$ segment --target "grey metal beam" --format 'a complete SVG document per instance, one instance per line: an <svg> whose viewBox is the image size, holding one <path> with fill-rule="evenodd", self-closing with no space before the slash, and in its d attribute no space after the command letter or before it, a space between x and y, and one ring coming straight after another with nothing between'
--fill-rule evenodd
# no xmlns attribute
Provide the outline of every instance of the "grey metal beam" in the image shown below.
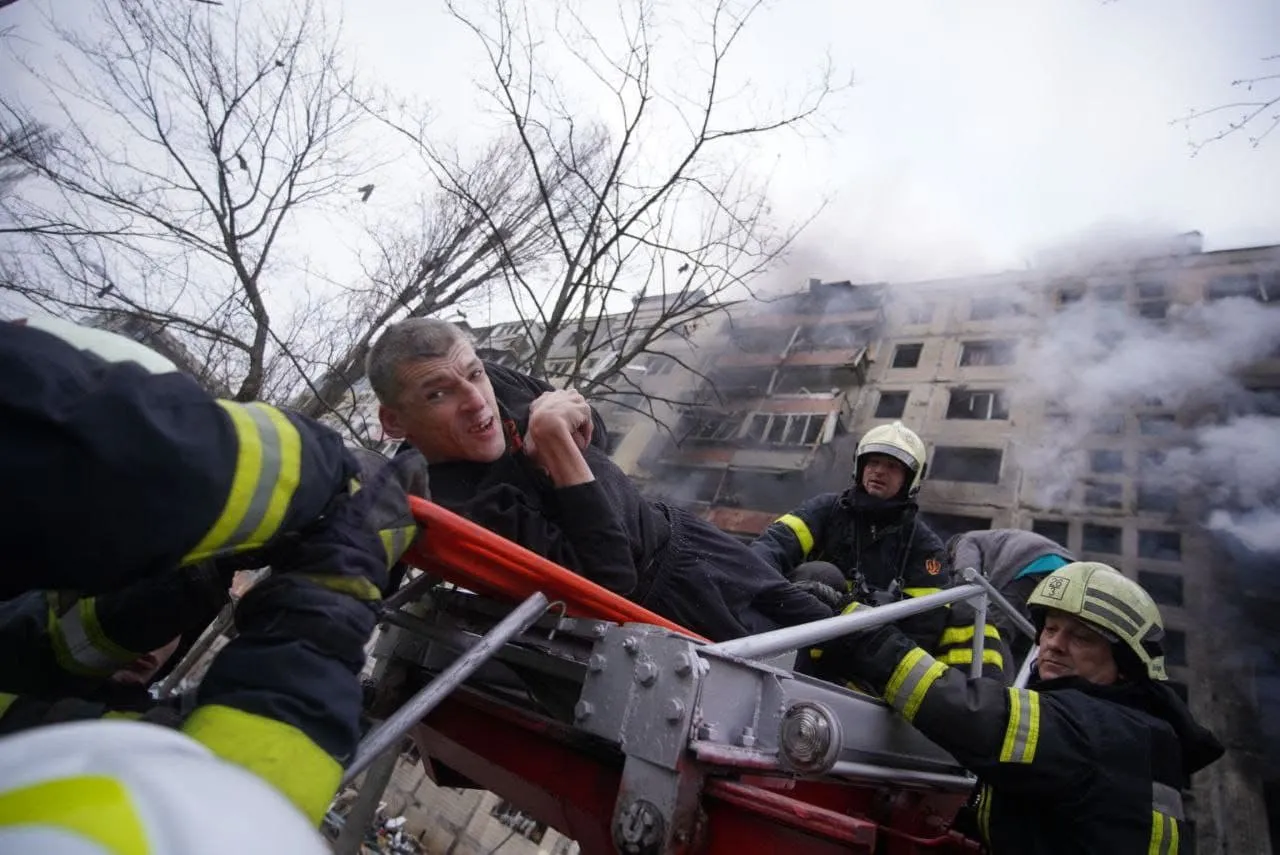
<svg viewBox="0 0 1280 855"><path fill-rule="evenodd" d="M984 593L984 589L978 585L968 584L920 597L907 598L901 601L881 606L858 609L851 613L719 643L705 648L709 651L749 658L768 657L799 648L814 646L855 631L870 629Z"/></svg>

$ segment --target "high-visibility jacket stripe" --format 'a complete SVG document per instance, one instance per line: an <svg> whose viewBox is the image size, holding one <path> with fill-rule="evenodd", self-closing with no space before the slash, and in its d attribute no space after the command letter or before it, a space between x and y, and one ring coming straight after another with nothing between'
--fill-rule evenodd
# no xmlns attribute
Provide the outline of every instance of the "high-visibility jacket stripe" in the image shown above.
<svg viewBox="0 0 1280 855"><path fill-rule="evenodd" d="M231 486L224 506L214 523L193 549L183 559L184 564L224 553L257 548L271 539L280 528L301 478L301 438L295 426L279 410L261 403L242 404L219 400L219 404L232 420L238 443L237 459Z"/></svg>
<svg viewBox="0 0 1280 855"><path fill-rule="evenodd" d="M50 607L47 627L56 659L61 667L72 673L88 675L104 675L112 673L142 654L125 649L111 640L101 626L96 611L96 601L92 598L85 598L78 601L60 617Z"/></svg>
<svg viewBox="0 0 1280 855"><path fill-rule="evenodd" d="M799 541L802 551L802 557L807 558L813 548L815 540L810 528L804 520L794 514L787 514L778 518L776 522L785 525L793 531Z"/></svg>
<svg viewBox="0 0 1280 855"><path fill-rule="evenodd" d="M1021 689L1009 688L1009 720L1000 756L1000 762L1008 762L1028 764L1033 762L1038 741L1040 717L1040 698L1037 692Z"/></svg>

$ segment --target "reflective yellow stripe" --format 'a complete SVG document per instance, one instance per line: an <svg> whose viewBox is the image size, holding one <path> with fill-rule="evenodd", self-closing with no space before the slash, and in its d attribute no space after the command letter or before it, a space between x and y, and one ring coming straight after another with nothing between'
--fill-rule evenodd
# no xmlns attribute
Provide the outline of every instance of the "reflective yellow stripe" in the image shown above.
<svg viewBox="0 0 1280 855"><path fill-rule="evenodd" d="M929 688L946 670L946 666L929 656L919 647L912 649L900 662L891 676L885 690L885 699L909 721L913 720Z"/></svg>
<svg viewBox="0 0 1280 855"><path fill-rule="evenodd" d="M978 823L981 835L986 843L990 846L991 840L989 828L991 809L991 805L994 794L992 788L988 785L984 785L981 790L980 803L978 809Z"/></svg>
<svg viewBox="0 0 1280 855"><path fill-rule="evenodd" d="M942 588L938 587L905 587L901 590L905 596L914 597L920 597L941 592Z"/></svg>
<svg viewBox="0 0 1280 855"><path fill-rule="evenodd" d="M792 530L797 538L802 549L802 558L807 558L814 546L814 538L810 529L803 519L793 514L786 514L774 521L783 524Z"/></svg>
<svg viewBox="0 0 1280 855"><path fill-rule="evenodd" d="M1009 719L999 761L1026 764L1033 762L1038 742L1040 715L1040 700L1037 692L1026 690L1009 688Z"/></svg>
<svg viewBox="0 0 1280 855"><path fill-rule="evenodd" d="M949 649L938 657L939 661L949 666L970 665L973 660L971 647ZM1004 666L1002 654L997 650L987 648L983 650L982 662L986 665L993 665L1003 670Z"/></svg>
<svg viewBox="0 0 1280 855"><path fill-rule="evenodd" d="M318 827L338 787L342 773L341 765L297 728L282 722L221 705L199 707L187 720L182 729L185 733L204 744L219 756L251 771L278 789Z"/></svg>
<svg viewBox="0 0 1280 855"><path fill-rule="evenodd" d="M278 532L301 478L301 438L296 428L279 410L261 403L241 404L219 400L234 426L238 444L237 460L230 490L223 508L216 521L200 541L182 560L185 565L224 552L246 550L261 546Z"/></svg>
<svg viewBox="0 0 1280 855"><path fill-rule="evenodd" d="M388 568L398 562L410 545L418 532L416 524L404 527L380 530L379 535L386 553Z"/></svg>
<svg viewBox="0 0 1280 855"><path fill-rule="evenodd" d="M0 692L0 719L4 716L15 701L17 700L18 696L14 694Z"/></svg>
<svg viewBox="0 0 1280 855"><path fill-rule="evenodd" d="M1152 811L1152 828L1148 851L1149 855L1177 855L1179 848L1179 825L1175 819L1158 811Z"/></svg>
<svg viewBox="0 0 1280 855"><path fill-rule="evenodd" d="M59 618L51 608L48 613L48 629L56 660L63 669L75 674L90 675L107 675L138 658L142 653L127 650L114 642L106 635L96 613L96 602L92 597L80 600Z"/></svg>
<svg viewBox="0 0 1280 855"><path fill-rule="evenodd" d="M84 775L41 782L0 794L0 827L40 826L62 830L85 838L113 855L148 855L150 849L142 821L126 789L116 780L104 776Z"/></svg>
<svg viewBox="0 0 1280 855"><path fill-rule="evenodd" d="M972 643L975 634L973 625L947 627L942 633L939 644L940 647L958 644ZM984 637L1000 640L1000 635L998 629L994 624L988 623L984 625Z"/></svg>
<svg viewBox="0 0 1280 855"><path fill-rule="evenodd" d="M359 600L368 601L376 601L381 599L381 592L370 580L364 577L343 576L314 574L290 574L290 578L304 579L323 588L347 595Z"/></svg>

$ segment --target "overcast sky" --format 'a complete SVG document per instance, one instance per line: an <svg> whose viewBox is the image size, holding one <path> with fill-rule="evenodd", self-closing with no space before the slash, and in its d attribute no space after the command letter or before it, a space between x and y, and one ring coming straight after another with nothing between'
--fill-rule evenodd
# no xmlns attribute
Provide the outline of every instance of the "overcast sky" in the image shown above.
<svg viewBox="0 0 1280 855"><path fill-rule="evenodd" d="M830 116L839 131L762 156L761 169L775 168L774 198L780 212L802 217L824 193L835 198L796 249L791 275L913 277L1020 266L1036 248L1105 224L1141 231L1203 231L1207 249L1280 241L1280 133L1257 150L1242 136L1214 144L1192 159L1187 142L1217 130L1219 120L1209 119L1189 132L1170 123L1190 109L1233 101L1232 79L1267 72L1262 57L1280 53L1280 2L1273 0L971 0L962 3L937 0L779 0L755 22L745 56L758 78L801 84L827 49L856 76L858 86L834 103ZM414 80L438 106L440 127L475 112L476 98L465 82L477 69L458 29L430 2L383 2L378 13L348 13L348 32L383 78Z"/></svg>
<svg viewBox="0 0 1280 855"><path fill-rule="evenodd" d="M1190 131L1170 122L1189 110L1235 100L1232 79L1280 70L1261 58L1280 53L1280 0L877 0L778 0L754 20L737 71L775 92L800 89L828 50L858 83L830 105L828 133L761 149L754 168L773 175L772 199L779 217L803 218L826 196L832 201L797 245L789 267L774 276L797 284L808 276L899 280L1021 267L1036 249L1102 225L1139 232L1201 230L1207 250L1280 241L1280 131L1256 150L1242 134L1214 144L1192 158L1187 140L1211 134L1235 113L1204 121ZM336 2L356 57L372 77L402 92L413 91L433 104L436 133L478 143L486 119L473 80L483 74L472 39L431 0L392 0L360 5ZM27 38L40 38L36 1L5 8L2 23L17 24ZM670 3L673 16L684 4Z"/></svg>

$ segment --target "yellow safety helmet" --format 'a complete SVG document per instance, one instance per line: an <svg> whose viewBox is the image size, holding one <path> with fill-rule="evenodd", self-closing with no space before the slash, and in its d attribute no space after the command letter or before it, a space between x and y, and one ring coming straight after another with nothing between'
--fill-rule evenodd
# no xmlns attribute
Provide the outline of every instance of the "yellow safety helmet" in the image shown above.
<svg viewBox="0 0 1280 855"><path fill-rule="evenodd" d="M855 481L861 478L862 459L865 455L875 453L889 455L904 464L908 468L907 497L913 497L918 493L927 468L927 449L920 437L899 420L890 424L878 426L866 432L859 441L855 453Z"/></svg>
<svg viewBox="0 0 1280 855"><path fill-rule="evenodd" d="M1047 575L1028 597L1027 604L1039 623L1043 622L1044 610L1052 609L1072 615L1099 631L1114 644L1120 644L1135 655L1152 680L1167 680L1161 643L1164 636L1163 621L1157 605L1144 589L1111 566L1097 562L1073 562Z"/></svg>
<svg viewBox="0 0 1280 855"><path fill-rule="evenodd" d="M331 849L307 817L280 792L247 770L224 761L189 736L156 725L122 721L84 721L37 728L0 738L0 852L37 852L43 855L203 855L289 853L293 855L327 855Z"/></svg>

